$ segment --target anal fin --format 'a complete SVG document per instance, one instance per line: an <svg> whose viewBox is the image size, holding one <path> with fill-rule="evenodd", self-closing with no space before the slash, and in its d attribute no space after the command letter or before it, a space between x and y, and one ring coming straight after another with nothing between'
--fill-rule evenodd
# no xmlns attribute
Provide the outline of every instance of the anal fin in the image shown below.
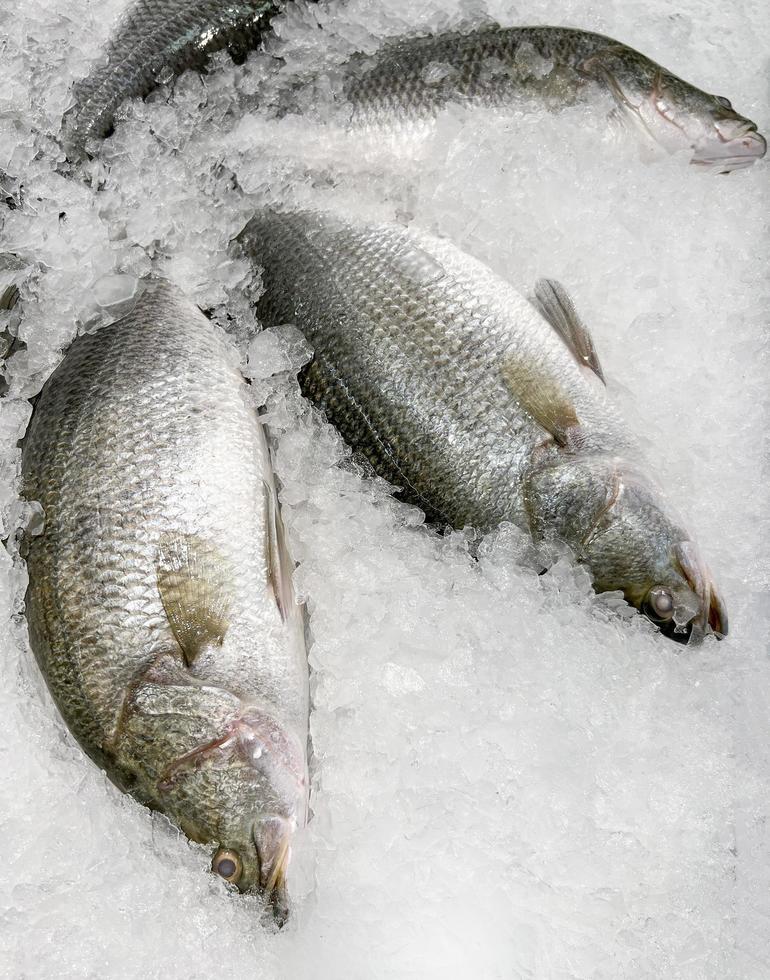
<svg viewBox="0 0 770 980"><path fill-rule="evenodd" d="M195 535L181 534L177 535L167 534L160 539L156 559L156 570L158 589L170 626L188 664L192 664L204 648L221 645L228 629L231 598L232 568L214 545Z"/></svg>
<svg viewBox="0 0 770 980"><path fill-rule="evenodd" d="M588 328L582 322L565 288L556 280L543 278L537 281L534 290L533 304L559 335L580 366L591 370L602 382L606 383L596 350Z"/></svg>

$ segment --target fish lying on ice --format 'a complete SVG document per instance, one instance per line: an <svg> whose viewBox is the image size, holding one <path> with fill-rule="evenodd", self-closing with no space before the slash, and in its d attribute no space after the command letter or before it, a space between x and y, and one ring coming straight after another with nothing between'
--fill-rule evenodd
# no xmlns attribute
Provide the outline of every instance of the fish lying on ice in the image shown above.
<svg viewBox="0 0 770 980"><path fill-rule="evenodd" d="M429 119L450 103L504 107L526 96L543 100L546 105L558 107L599 89L609 92L616 104L612 121L623 123L669 152L692 149L692 163L726 172L750 165L765 154L766 144L755 124L735 111L726 97L711 95L688 83L633 49L601 34L560 27L501 27L493 25L468 33L450 33L393 40L372 56L356 56L343 68L342 101L348 104L353 127L394 128Z"/></svg>
<svg viewBox="0 0 770 980"><path fill-rule="evenodd" d="M122 21L101 62L73 87L71 108L66 112L63 122L63 144L70 158L83 157L91 139L106 137L112 131L116 110L128 98L145 96L158 85L191 68L203 69L210 54L226 49L236 62L241 62L261 41L272 17L286 5L282 0L238 0L223 3L218 0L136 0Z"/></svg>
<svg viewBox="0 0 770 980"><path fill-rule="evenodd" d="M589 568L597 592L619 590L675 641L727 631L727 613L693 542L642 469L640 449L609 403L591 338L561 287L549 280L539 282L534 306L479 262L446 241L396 225L372 226L314 212L280 213L268 209L257 213L238 236L240 247L260 272L264 288L256 312L266 326L292 321L306 334L315 355L301 377L303 391L325 412L351 446L365 455L379 474L400 488L402 498L422 508L430 521L459 528L470 524L484 531L510 520L538 539L558 538Z"/></svg>
<svg viewBox="0 0 770 980"><path fill-rule="evenodd" d="M29 538L27 612L32 647L59 710L78 742L119 787L171 818L192 840L215 846L212 869L241 890L262 892L280 923L287 913L286 873L293 831L305 822L307 805L308 676L302 613L293 596L291 574L265 435L238 369L238 357L225 335L168 284L155 284L124 319L76 340L41 392L23 448L23 495L42 504L46 518L42 535Z"/></svg>

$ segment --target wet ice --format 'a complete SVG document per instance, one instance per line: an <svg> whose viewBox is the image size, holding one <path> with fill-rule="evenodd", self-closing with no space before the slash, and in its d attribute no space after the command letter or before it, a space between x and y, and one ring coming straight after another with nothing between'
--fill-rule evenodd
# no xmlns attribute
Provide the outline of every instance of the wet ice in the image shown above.
<svg viewBox="0 0 770 980"><path fill-rule="evenodd" d="M24 207L2 211L2 250L20 257L18 348L5 367L9 391L0 410L0 501L5 534L27 518L17 502L20 439L34 395L75 333L111 318L130 282L154 270L169 277L243 341L244 365L271 427L285 518L312 624L313 817L292 863L295 922L278 937L260 930L255 902L230 895L207 871L210 855L110 786L64 730L29 653L22 617L24 565L0 550L5 647L1 665L3 896L0 956L11 976L208 976L223 969L254 977L762 977L768 973L766 830L768 759L766 494L761 445L766 422L768 195L765 163L721 179L697 172L678 157L646 160L579 105L555 115L525 107L508 119L451 109L410 149L344 133L329 114L336 67L354 50L375 51L379 38L493 17L509 23L561 23L610 33L704 88L725 94L766 132L770 126L756 46L763 16L750 4L721 8L695 0L647 3L506 5L363 0L287 10L265 54L236 69L223 55L208 77L191 75L126 110L87 185L56 172L62 156L50 135L67 105L68 87L99 49L121 4L69 6L65 17L50 0L12 5L3 62L0 169L24 180ZM732 630L725 643L675 650L613 596L594 597L584 571L562 556L543 577L530 566L524 535L507 527L480 541L469 531L439 537L362 466L298 392L294 374L308 353L290 326L257 337L244 290L249 271L227 245L256 207L265 203L329 207L366 217L408 221L449 237L527 293L542 275L563 280L594 336L612 395L656 462L658 477L693 530L727 598ZM305 116L280 115L281 93L327 68L301 103ZM248 114L233 108L260 92Z"/></svg>

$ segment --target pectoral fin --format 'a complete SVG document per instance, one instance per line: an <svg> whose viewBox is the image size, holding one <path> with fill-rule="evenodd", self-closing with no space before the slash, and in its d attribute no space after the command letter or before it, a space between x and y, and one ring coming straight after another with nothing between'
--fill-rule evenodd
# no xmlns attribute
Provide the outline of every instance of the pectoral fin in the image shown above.
<svg viewBox="0 0 770 980"><path fill-rule="evenodd" d="M535 285L533 304L560 336L580 366L590 369L602 382L606 383L591 335L579 317L571 300L565 289L558 281L550 279L540 279Z"/></svg>
<svg viewBox="0 0 770 980"><path fill-rule="evenodd" d="M523 409L543 428L551 435L558 445L565 447L573 443L580 424L575 407L568 393L563 390L555 379L541 374L537 374L531 363L510 356L503 365L503 377L510 390Z"/></svg>
<svg viewBox="0 0 770 980"><path fill-rule="evenodd" d="M268 586L274 597L283 621L286 621L289 610L294 601L294 597L291 577L293 569L293 564L289 555L285 537L285 532L274 488L267 481L263 481L263 490L267 522L267 530L265 548Z"/></svg>
<svg viewBox="0 0 770 980"><path fill-rule="evenodd" d="M212 544L197 535L163 535L159 545L156 560L157 583L162 603L172 630L188 664L192 664L204 648L221 645L227 632L231 600L232 569L229 563Z"/></svg>

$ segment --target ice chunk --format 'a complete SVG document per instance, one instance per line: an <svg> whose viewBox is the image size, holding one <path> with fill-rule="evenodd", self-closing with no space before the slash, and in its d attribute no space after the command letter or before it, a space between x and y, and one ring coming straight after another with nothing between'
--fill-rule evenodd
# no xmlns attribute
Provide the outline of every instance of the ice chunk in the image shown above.
<svg viewBox="0 0 770 980"><path fill-rule="evenodd" d="M255 379L265 379L282 372L292 371L296 373L311 356L311 350L302 333L290 323L260 332L248 346L248 375Z"/></svg>
<svg viewBox="0 0 770 980"><path fill-rule="evenodd" d="M517 48L514 61L518 72L524 77L543 78L550 74L554 67L553 61L540 55L531 43L525 41Z"/></svg>
<svg viewBox="0 0 770 980"><path fill-rule="evenodd" d="M98 306L107 311L114 312L119 309L124 308L134 299L138 286L138 281L136 277L125 274L112 274L98 279L91 287L90 294L92 299Z"/></svg>
<svg viewBox="0 0 770 980"><path fill-rule="evenodd" d="M450 64L438 62L430 62L422 71L421 76L426 83L430 85L437 85L454 77L459 73L456 68Z"/></svg>

